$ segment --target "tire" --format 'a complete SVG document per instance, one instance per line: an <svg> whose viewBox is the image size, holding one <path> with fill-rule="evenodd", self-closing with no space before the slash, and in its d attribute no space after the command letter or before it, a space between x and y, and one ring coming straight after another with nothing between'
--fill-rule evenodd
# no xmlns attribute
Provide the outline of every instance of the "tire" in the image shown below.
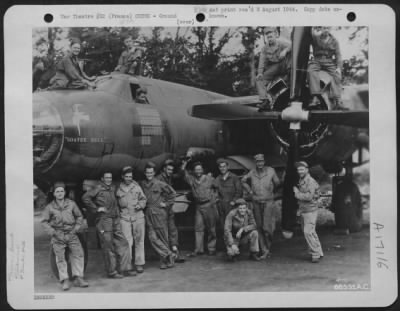
<svg viewBox="0 0 400 311"><path fill-rule="evenodd" d="M84 253L84 271L86 271L86 269L88 261L88 257L87 238L86 233L78 233L78 237L81 243ZM56 257L52 246L50 246L50 251L49 253L51 270L52 270L54 276L58 279L59 279L59 275L57 266L56 261ZM65 255L68 267L68 274L70 279L72 279L72 274L71 267L69 259L69 250L70 249L66 248L65 253Z"/></svg>
<svg viewBox="0 0 400 311"><path fill-rule="evenodd" d="M334 193L332 202L334 206L333 205L333 210L335 214L335 221L337 229L347 229L351 232L357 232L362 229L363 221L363 213L361 195L357 185L352 181L347 180L343 179L342 180L338 179L336 184L334 188Z"/></svg>

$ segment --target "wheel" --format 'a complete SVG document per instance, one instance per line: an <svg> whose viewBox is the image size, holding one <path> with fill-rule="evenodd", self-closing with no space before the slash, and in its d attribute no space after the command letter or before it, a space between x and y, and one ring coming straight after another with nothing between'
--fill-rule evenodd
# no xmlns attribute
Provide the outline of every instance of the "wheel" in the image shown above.
<svg viewBox="0 0 400 311"><path fill-rule="evenodd" d="M334 191L332 201L333 206L333 210L335 214L335 220L337 229L347 229L351 232L357 232L361 230L363 222L362 219L362 204L361 195L357 185L353 181L344 179L335 179Z"/></svg>
<svg viewBox="0 0 400 311"><path fill-rule="evenodd" d="M78 237L81 243L84 253L84 271L86 271L86 269L88 261L88 255L87 240L86 233L78 233ZM59 279L59 275L57 266L56 261L56 257L52 245L50 248L50 261L51 269L54 275L57 279ZM70 279L72 279L72 274L70 262L69 257L69 252L70 252L68 248L66 248L65 253L65 255L68 267L68 274Z"/></svg>

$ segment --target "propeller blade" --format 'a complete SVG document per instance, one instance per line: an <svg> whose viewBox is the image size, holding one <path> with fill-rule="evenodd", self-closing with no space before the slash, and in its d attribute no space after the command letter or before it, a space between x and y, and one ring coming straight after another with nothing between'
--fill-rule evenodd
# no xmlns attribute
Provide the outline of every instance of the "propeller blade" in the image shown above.
<svg viewBox="0 0 400 311"><path fill-rule="evenodd" d="M188 111L189 115L199 118L213 120L222 121L245 120L250 120L248 119L257 120L276 120L280 118L281 113L276 111L259 112L258 108L254 107L241 105L237 104L223 104L217 104L195 105L191 107Z"/></svg>
<svg viewBox="0 0 400 311"><path fill-rule="evenodd" d="M318 110L309 111L309 115L308 120L311 121L315 121L328 124L344 125L349 126L364 128L369 128L369 111L365 110L361 111L325 110L320 111Z"/></svg>

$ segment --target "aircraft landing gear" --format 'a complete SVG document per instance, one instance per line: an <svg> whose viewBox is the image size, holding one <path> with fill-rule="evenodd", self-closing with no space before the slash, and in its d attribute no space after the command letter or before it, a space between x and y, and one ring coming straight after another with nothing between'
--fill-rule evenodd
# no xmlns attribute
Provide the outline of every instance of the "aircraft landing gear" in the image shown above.
<svg viewBox="0 0 400 311"><path fill-rule="evenodd" d="M361 194L357 185L353 181L352 168L350 164L346 166L346 172L345 176L337 176L333 177L332 184L333 193L332 200L332 209L335 215L336 228L340 231L344 230L346 233L351 232L357 232L362 229L363 221L363 215Z"/></svg>

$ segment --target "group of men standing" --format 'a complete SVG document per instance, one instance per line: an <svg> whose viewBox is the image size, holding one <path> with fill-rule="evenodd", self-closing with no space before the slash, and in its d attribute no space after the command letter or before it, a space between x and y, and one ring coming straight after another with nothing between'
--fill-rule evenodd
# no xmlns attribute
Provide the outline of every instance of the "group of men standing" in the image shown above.
<svg viewBox="0 0 400 311"><path fill-rule="evenodd" d="M111 172L104 172L100 182L82 196L83 205L96 215L96 226L102 250L108 277L118 279L144 272L145 252L144 242L146 233L153 248L160 257L160 269L174 268L175 262L184 262L178 250L178 231L176 227L172 207L177 193L172 186L173 178L183 178L191 189L195 207L195 249L189 256L199 256L205 253L205 234L207 234L206 248L210 256L216 255L217 225L221 226L228 259L233 262L240 253L240 247L246 243L250 249L250 259L258 261L270 257L272 242L276 219L275 214L274 194L281 183L274 169L265 165L264 155L258 154L254 157L256 167L240 178L229 170L229 160L220 158L217 162L220 174L216 178L204 173L203 163L197 162L193 164L193 173L187 170L187 159L183 161L178 173L174 175L174 162L170 160L165 161L161 174L155 177L155 164L149 162L145 167L145 179L138 183L133 180L133 170L130 166L122 168L121 183L115 188ZM82 215L74 202L65 198L65 185L57 182L54 186L54 200L44 210L42 223L52 237L52 246L55 253L61 282L65 291L70 288L65 258L65 248L70 247L72 271L76 286L89 286L83 278L83 252L76 234L82 221ZM318 261L323 254L315 229L317 211L318 185L308 173L308 165L304 162L298 162L297 167L301 178L297 187L293 189L295 197L299 200L300 209L304 215L303 220L304 234L314 262ZM135 255L132 259L133 248Z"/></svg>

